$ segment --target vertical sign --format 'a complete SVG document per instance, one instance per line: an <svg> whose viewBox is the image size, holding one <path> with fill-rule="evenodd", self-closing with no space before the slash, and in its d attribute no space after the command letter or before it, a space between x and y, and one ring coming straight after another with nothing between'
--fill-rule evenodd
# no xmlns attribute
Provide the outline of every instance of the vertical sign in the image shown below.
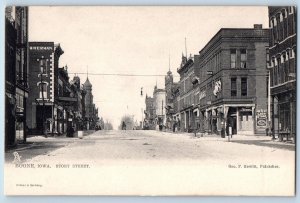
<svg viewBox="0 0 300 203"><path fill-rule="evenodd" d="M257 110L256 115L256 124L257 128L267 128L267 110L265 109L259 109L261 110Z"/></svg>

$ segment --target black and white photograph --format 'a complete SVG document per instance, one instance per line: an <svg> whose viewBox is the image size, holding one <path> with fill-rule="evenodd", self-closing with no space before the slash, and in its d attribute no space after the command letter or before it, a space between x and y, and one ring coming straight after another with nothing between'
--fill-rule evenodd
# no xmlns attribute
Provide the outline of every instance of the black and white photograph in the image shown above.
<svg viewBox="0 0 300 203"><path fill-rule="evenodd" d="M5 7L5 57L5 99L4 112L5 142L4 185L5 195L54 195L157 196L296 196L296 131L297 9L295 5L278 6L17 6Z"/></svg>

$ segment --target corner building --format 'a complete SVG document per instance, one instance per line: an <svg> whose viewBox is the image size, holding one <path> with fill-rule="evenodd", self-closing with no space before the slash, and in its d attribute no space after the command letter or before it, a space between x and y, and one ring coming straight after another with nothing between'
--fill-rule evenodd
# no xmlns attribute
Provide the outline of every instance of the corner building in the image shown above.
<svg viewBox="0 0 300 203"><path fill-rule="evenodd" d="M267 88L268 80L266 58L266 51L268 47L269 33L269 29L262 29L262 25L256 25L252 28L242 29L224 28L220 29L210 41L205 46L200 52L199 61L199 66L194 69L199 76L200 124L201 130L210 133L221 134L221 130L231 126L233 134L264 134L267 127Z"/></svg>

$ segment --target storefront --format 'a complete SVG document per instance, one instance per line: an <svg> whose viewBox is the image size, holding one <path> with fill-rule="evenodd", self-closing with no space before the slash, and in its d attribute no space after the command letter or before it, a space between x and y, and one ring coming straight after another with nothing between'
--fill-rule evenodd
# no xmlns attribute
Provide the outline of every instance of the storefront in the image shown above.
<svg viewBox="0 0 300 203"><path fill-rule="evenodd" d="M231 127L232 129L232 134L248 135L261 134L265 134L267 126L267 109L255 109L255 104L225 104L223 105L210 107L205 110L200 111L199 121L201 130L209 133L221 135L222 128ZM286 111L283 115L287 115Z"/></svg>

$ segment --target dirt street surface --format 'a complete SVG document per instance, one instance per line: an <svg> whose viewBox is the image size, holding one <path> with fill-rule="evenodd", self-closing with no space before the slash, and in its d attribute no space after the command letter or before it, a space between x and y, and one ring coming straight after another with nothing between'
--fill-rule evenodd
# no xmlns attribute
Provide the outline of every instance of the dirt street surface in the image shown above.
<svg viewBox="0 0 300 203"><path fill-rule="evenodd" d="M212 136L196 138L191 134L184 133L180 134L175 134L167 132L149 131L97 131L81 139L64 137L56 138L51 137L45 138L40 136L29 138L30 144L25 147L10 151L6 153L7 162L11 163L14 159L13 152L17 151L21 157L19 165L12 165L5 172L14 174L19 173L15 180L11 174L12 179L6 181L7 185L20 182L22 176L22 182L31 182L35 180L41 187L37 190L23 190L18 187L12 190L11 195L15 192L27 194L31 192L35 194L69 194L136 195L236 195L292 195L294 191L294 185L295 149L293 144L283 143L276 141L272 141L270 137L262 136L252 136L238 135L233 137L229 143L227 138ZM72 189L66 191L65 187L69 184ZM285 185L286 190L280 190L280 185Z"/></svg>

